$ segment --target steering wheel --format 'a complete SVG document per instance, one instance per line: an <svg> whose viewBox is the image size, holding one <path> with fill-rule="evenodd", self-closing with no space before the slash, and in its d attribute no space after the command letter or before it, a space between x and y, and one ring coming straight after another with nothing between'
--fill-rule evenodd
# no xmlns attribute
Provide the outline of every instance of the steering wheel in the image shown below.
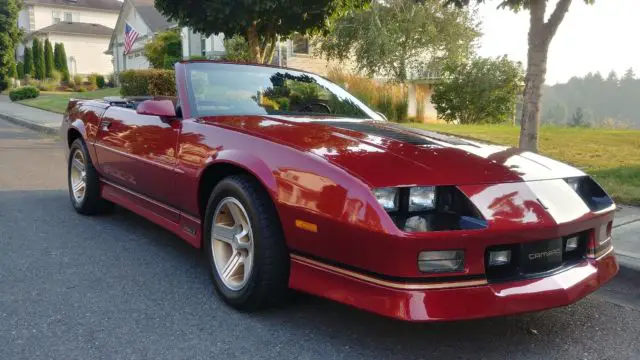
<svg viewBox="0 0 640 360"><path fill-rule="evenodd" d="M304 112L313 112L313 106L317 106L324 107L329 115L330 114L332 113L332 109L327 105L323 103L317 102L313 103L309 103L302 107L299 111Z"/></svg>

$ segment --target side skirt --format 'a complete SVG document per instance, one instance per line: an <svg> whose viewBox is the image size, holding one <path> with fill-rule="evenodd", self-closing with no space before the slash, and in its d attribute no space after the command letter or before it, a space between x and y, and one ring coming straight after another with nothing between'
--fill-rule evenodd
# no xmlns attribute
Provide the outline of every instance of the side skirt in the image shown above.
<svg viewBox="0 0 640 360"><path fill-rule="evenodd" d="M119 205L143 217L172 232L196 248L201 248L201 224L200 220L164 204L105 180L101 180L102 184L101 190L101 194L103 198Z"/></svg>

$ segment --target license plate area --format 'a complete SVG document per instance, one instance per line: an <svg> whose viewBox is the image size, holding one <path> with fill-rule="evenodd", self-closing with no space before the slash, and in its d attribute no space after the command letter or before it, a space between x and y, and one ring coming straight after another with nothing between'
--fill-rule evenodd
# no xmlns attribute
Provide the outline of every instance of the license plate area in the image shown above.
<svg viewBox="0 0 640 360"><path fill-rule="evenodd" d="M563 260L563 241L561 237L557 239L522 244L520 254L520 272L523 274L527 274L544 272L552 270L562 266Z"/></svg>
<svg viewBox="0 0 640 360"><path fill-rule="evenodd" d="M518 244L508 244L488 247L485 252L485 269L488 280L494 282L510 281L548 276L573 266L584 260L586 256L589 231L559 238ZM511 260L508 264L500 265L490 265L489 256L490 252L509 250L511 254ZM578 246L568 250L567 245L567 240L578 237Z"/></svg>

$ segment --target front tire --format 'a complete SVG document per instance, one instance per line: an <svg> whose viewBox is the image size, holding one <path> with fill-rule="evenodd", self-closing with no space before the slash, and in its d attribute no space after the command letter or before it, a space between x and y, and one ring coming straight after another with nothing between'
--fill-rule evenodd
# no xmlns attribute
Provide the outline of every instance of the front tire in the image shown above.
<svg viewBox="0 0 640 360"><path fill-rule="evenodd" d="M213 285L218 295L224 302L238 310L249 311L284 304L289 293L288 288L290 261L279 219L272 201L260 183L248 176L239 175L223 179L215 188L210 196L205 217L204 248L209 262Z"/></svg>
<svg viewBox="0 0 640 360"><path fill-rule="evenodd" d="M98 174L91 161L86 145L82 139L76 139L72 144L70 148L68 162L68 186L71 203L76 211L83 215L93 215L105 212L110 210L113 204L103 199L100 194L100 182Z"/></svg>

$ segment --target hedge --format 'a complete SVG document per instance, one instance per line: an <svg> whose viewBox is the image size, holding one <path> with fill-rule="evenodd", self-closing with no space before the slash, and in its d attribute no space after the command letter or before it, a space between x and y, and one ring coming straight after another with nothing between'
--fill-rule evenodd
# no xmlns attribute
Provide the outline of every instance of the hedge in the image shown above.
<svg viewBox="0 0 640 360"><path fill-rule="evenodd" d="M26 86L10 91L9 96L12 102L18 101L26 99L37 98L40 93L39 89L33 86Z"/></svg>
<svg viewBox="0 0 640 360"><path fill-rule="evenodd" d="M171 70L150 69L146 70L128 70L120 74L121 92L121 96L176 96L175 71Z"/></svg>

